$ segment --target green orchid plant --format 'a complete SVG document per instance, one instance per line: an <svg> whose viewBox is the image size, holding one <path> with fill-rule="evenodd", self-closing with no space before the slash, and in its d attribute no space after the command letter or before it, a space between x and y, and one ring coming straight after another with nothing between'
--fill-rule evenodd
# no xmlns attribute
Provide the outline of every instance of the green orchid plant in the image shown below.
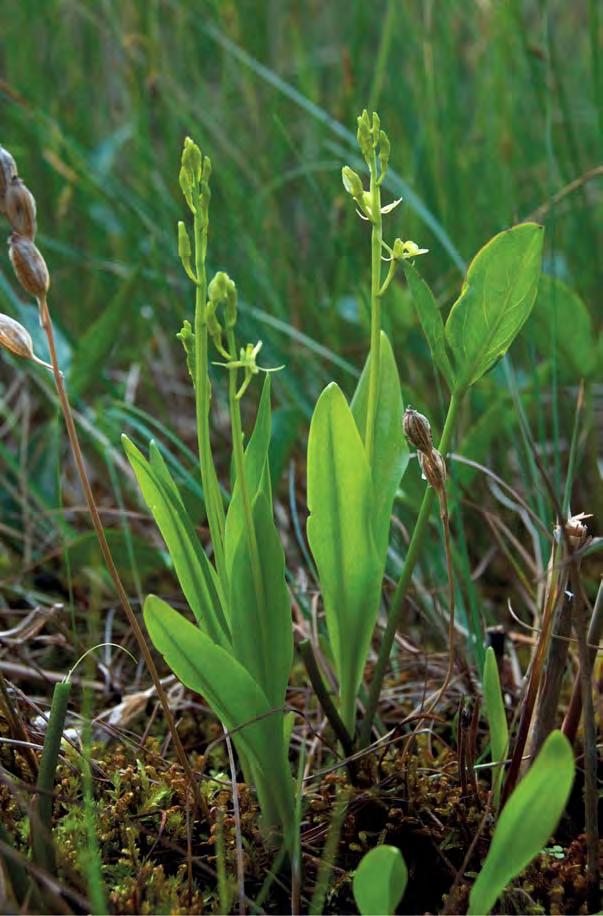
<svg viewBox="0 0 603 916"><path fill-rule="evenodd" d="M234 282L222 271L207 284L205 267L210 197L210 162L191 139L185 141L179 182L193 219L193 244L182 221L178 226L178 247L183 267L195 288L194 325L185 320L180 335L195 393L200 473L213 551L213 561L204 551L183 500L157 445L151 441L148 458L125 436L123 445L145 500L166 542L180 585L195 619L194 623L154 594L147 597L144 607L145 622L153 643L183 684L203 695L232 737L246 778L256 788L266 827L278 829L291 849L294 818L293 780L287 758L291 718L285 711L285 699L293 653L293 642L290 599L285 580L285 557L273 517L268 452L271 432L270 373L256 363L261 343L237 346L237 291ZM209 345L224 359L216 362L227 369L235 481L227 510L220 490L211 445L209 421L211 391ZM251 382L261 371L266 374L253 430L244 448L240 402Z"/></svg>

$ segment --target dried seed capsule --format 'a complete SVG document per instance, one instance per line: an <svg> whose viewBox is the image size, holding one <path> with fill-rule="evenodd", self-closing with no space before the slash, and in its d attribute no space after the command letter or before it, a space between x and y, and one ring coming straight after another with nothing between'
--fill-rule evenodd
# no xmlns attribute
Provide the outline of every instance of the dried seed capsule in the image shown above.
<svg viewBox="0 0 603 916"><path fill-rule="evenodd" d="M0 145L0 213L6 213L6 195L9 187L12 181L17 175L17 169L15 161L11 154L4 148Z"/></svg>
<svg viewBox="0 0 603 916"><path fill-rule="evenodd" d="M583 523L585 519L590 518L591 514L582 513L573 516L569 516L565 524L565 531L572 548L577 549L583 546L588 539L589 535L587 526ZM554 532L557 541L561 542L563 537L559 526L557 525Z"/></svg>
<svg viewBox="0 0 603 916"><path fill-rule="evenodd" d="M44 362L35 355L31 337L29 333L19 322L7 315L0 314L0 346L21 357L32 360L50 369L53 367Z"/></svg>
<svg viewBox="0 0 603 916"><path fill-rule="evenodd" d="M48 269L44 259L34 243L30 239L22 237L14 231L8 239L9 247L9 256L16 276L22 287L38 299L44 299L50 284Z"/></svg>
<svg viewBox="0 0 603 916"><path fill-rule="evenodd" d="M433 444L430 424L426 417L410 407L407 407L404 414L403 421L403 428L404 434L410 443L420 452L428 454L433 450Z"/></svg>
<svg viewBox="0 0 603 916"><path fill-rule="evenodd" d="M6 214L15 232L24 237L33 241L35 237L37 228L36 217L36 206L34 197L20 177L14 177L7 188L5 200L6 204Z"/></svg>
<svg viewBox="0 0 603 916"><path fill-rule="evenodd" d="M440 452L435 448L429 453L418 452L418 457L424 479L436 490L440 492L444 488L447 475L446 464Z"/></svg>

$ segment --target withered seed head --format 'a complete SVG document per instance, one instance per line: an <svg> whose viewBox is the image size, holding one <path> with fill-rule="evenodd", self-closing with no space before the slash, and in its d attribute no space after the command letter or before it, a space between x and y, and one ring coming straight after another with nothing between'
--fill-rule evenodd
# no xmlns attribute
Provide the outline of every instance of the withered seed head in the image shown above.
<svg viewBox="0 0 603 916"><path fill-rule="evenodd" d="M404 414L403 421L403 428L404 434L410 443L420 452L428 454L433 450L433 444L430 424L426 417L410 407L407 407Z"/></svg>
<svg viewBox="0 0 603 916"><path fill-rule="evenodd" d="M31 337L29 333L19 322L7 315L0 314L0 346L21 357L32 360L50 369L51 367L36 356L33 350L33 346Z"/></svg>
<svg viewBox="0 0 603 916"><path fill-rule="evenodd" d="M34 197L22 180L14 176L7 188L5 200L6 204L6 214L12 226L13 230L21 236L34 241L37 229L36 216L36 206Z"/></svg>
<svg viewBox="0 0 603 916"><path fill-rule="evenodd" d="M589 514L583 513L568 517L565 526L565 531L572 547L577 549L583 546L589 537L588 528L582 521L593 516ZM555 536L558 541L562 541L562 534L559 526L555 526Z"/></svg>
<svg viewBox="0 0 603 916"><path fill-rule="evenodd" d="M8 240L9 248L9 256L16 276L22 287L38 299L44 299L50 284L48 269L43 257L35 245L31 240L13 232Z"/></svg>
<svg viewBox="0 0 603 916"><path fill-rule="evenodd" d="M17 169L15 161L11 154L4 147L0 146L0 213L6 213L6 196L8 188L11 182L17 175Z"/></svg>
<svg viewBox="0 0 603 916"><path fill-rule="evenodd" d="M444 488L447 475L447 471L445 462L440 452L436 449L432 449L430 453L419 452L418 457L423 476L436 491L440 491Z"/></svg>

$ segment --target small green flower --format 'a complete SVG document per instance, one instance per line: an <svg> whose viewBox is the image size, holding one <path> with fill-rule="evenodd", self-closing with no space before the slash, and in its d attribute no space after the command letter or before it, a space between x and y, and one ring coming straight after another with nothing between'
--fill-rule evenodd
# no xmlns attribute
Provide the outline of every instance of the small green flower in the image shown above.
<svg viewBox="0 0 603 916"><path fill-rule="evenodd" d="M428 253L429 249L419 247L415 242L410 240L406 241L396 238L392 252L392 260L408 260L420 255Z"/></svg>
<svg viewBox="0 0 603 916"><path fill-rule="evenodd" d="M240 349L240 358L237 360L230 360L227 363L215 362L214 365L222 366L232 371L240 369L244 369L244 380L236 394L237 401L241 398L247 389L254 375L256 375L260 372L270 373L278 371L284 368L284 366L280 366L272 368L265 368L257 365L257 356L263 346L262 341L259 341L254 345L250 343Z"/></svg>

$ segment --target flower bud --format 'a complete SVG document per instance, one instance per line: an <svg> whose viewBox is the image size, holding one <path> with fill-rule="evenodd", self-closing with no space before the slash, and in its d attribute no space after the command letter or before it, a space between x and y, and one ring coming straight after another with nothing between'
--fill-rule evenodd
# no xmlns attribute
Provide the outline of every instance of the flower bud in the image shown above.
<svg viewBox="0 0 603 916"><path fill-rule="evenodd" d="M345 191L355 199L362 196L364 190L361 178L355 171L348 166L344 166L342 169L342 180Z"/></svg>
<svg viewBox="0 0 603 916"><path fill-rule="evenodd" d="M44 299L50 284L48 269L44 259L34 243L29 239L23 237L14 231L8 239L9 247L9 256L16 276L22 287L38 299Z"/></svg>
<svg viewBox="0 0 603 916"><path fill-rule="evenodd" d="M430 423L426 417L411 407L407 407L404 414L403 421L403 428L404 434L407 439L418 451L429 455L433 449L433 444Z"/></svg>
<svg viewBox="0 0 603 916"><path fill-rule="evenodd" d="M389 139L386 133L382 129L379 133L379 155L381 171L381 175L383 176L387 170L390 156L391 147Z"/></svg>
<svg viewBox="0 0 603 916"><path fill-rule="evenodd" d="M185 139L181 162L182 168L189 173L191 181L197 184L200 182L203 169L203 158L199 147L190 137L186 137Z"/></svg>
<svg viewBox="0 0 603 916"><path fill-rule="evenodd" d="M33 241L35 237L37 228L36 219L36 206L34 197L20 177L14 177L7 188L5 200L6 208L6 214L14 231L21 236Z"/></svg>
<svg viewBox="0 0 603 916"><path fill-rule="evenodd" d="M4 148L0 145L0 213L6 213L6 195L12 180L18 175L15 161L11 154Z"/></svg>
<svg viewBox="0 0 603 916"><path fill-rule="evenodd" d="M446 464L440 452L436 449L432 449L429 453L418 452L418 457L423 477L435 490L440 491L444 488L447 475Z"/></svg>
<svg viewBox="0 0 603 916"><path fill-rule="evenodd" d="M46 367L52 369L50 365L44 362L34 354L32 340L30 334L19 322L7 315L0 314L0 346L8 350L18 356L29 359Z"/></svg>

